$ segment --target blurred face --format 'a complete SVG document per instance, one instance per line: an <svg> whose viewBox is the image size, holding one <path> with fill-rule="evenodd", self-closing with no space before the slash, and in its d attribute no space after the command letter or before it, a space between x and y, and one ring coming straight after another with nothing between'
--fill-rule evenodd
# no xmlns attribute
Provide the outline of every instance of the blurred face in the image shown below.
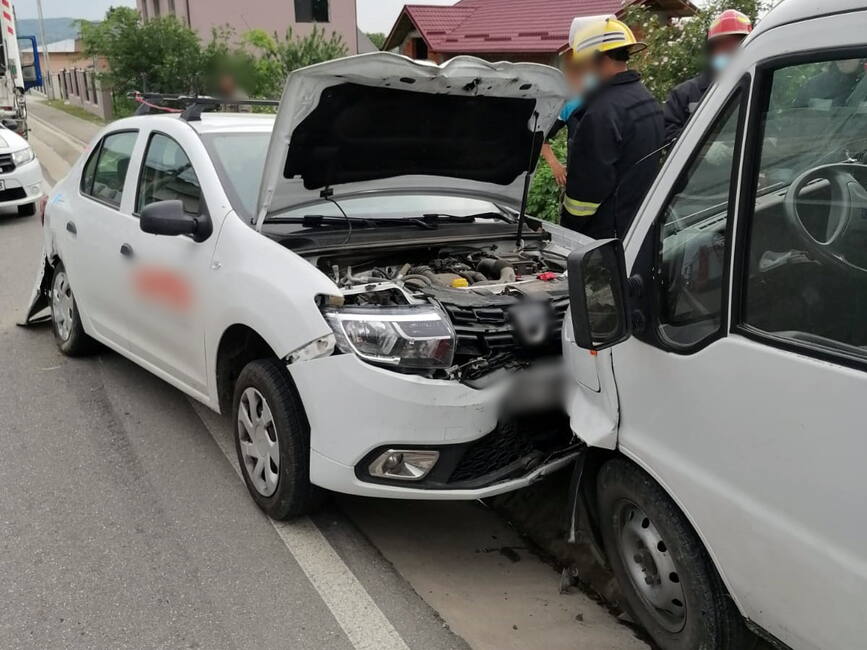
<svg viewBox="0 0 867 650"><path fill-rule="evenodd" d="M567 82L575 95L578 96L583 95L587 89L587 74L591 69L591 63L585 60L576 62L572 59L571 54L567 54L564 58L563 72Z"/></svg>
<svg viewBox="0 0 867 650"><path fill-rule="evenodd" d="M714 73L719 73L728 66L736 51L745 38L743 35L730 35L719 37L710 42L708 47L709 55L709 61L711 69Z"/></svg>
<svg viewBox="0 0 867 650"><path fill-rule="evenodd" d="M865 66L861 59L851 59L849 60L844 60L836 61L835 64L841 73L847 75L854 75Z"/></svg>
<svg viewBox="0 0 867 650"><path fill-rule="evenodd" d="M712 57L722 54L731 56L743 41L745 37L741 35L727 35L715 39L710 43L709 50Z"/></svg>

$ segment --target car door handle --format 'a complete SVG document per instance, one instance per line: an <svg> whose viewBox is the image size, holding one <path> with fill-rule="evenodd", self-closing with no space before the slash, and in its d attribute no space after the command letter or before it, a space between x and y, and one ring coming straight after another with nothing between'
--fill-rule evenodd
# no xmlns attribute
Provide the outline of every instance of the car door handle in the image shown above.
<svg viewBox="0 0 867 650"><path fill-rule="evenodd" d="M73 222L69 221L66 225L66 230L70 233L74 235L77 235L77 230L76 226Z"/></svg>
<svg viewBox="0 0 867 650"><path fill-rule="evenodd" d="M128 258L132 258L134 255L134 251L132 247L128 243L124 243L120 248L120 254Z"/></svg>

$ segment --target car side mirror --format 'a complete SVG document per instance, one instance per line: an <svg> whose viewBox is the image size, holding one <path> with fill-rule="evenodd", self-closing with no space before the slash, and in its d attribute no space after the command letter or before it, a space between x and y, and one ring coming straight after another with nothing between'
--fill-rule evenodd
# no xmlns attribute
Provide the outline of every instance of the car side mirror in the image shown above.
<svg viewBox="0 0 867 650"><path fill-rule="evenodd" d="M628 303L628 284L623 246L618 239L597 241L573 252L568 259L568 269L572 319L576 345L584 349L598 351L611 347L628 339L631 335L631 322Z"/></svg>
<svg viewBox="0 0 867 650"><path fill-rule="evenodd" d="M213 232L211 221L207 214L193 215L185 212L183 202L179 200L166 200L148 204L142 209L140 217L140 227L142 231L151 234L168 236L189 235L197 242L205 241Z"/></svg>

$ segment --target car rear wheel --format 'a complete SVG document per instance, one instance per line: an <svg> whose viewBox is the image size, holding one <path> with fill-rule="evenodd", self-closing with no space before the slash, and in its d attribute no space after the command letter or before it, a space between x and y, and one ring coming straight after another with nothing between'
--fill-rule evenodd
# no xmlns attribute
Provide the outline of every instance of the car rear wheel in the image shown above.
<svg viewBox="0 0 867 650"><path fill-rule="evenodd" d="M244 480L252 497L263 511L274 519L283 520L307 514L317 509L324 500L324 492L309 482L310 430L299 396L285 366L275 358L250 362L242 371L235 385L233 416L236 452Z"/></svg>
<svg viewBox="0 0 867 650"><path fill-rule="evenodd" d="M37 210L37 203L30 203L28 204L21 205L17 207L18 215L22 217L35 215Z"/></svg>
<svg viewBox="0 0 867 650"><path fill-rule="evenodd" d="M55 266L51 286L50 306L52 328L57 346L63 354L69 356L80 356L94 352L98 346L96 342L86 334L83 328L78 307L69 280L68 276L62 263L58 262Z"/></svg>
<svg viewBox="0 0 867 650"><path fill-rule="evenodd" d="M755 646L755 637L750 633L697 535L681 511L664 490L646 473L629 461L618 459L607 462L600 470L597 483L597 493L600 523L606 555L623 592L625 608L663 650L743 650Z"/></svg>

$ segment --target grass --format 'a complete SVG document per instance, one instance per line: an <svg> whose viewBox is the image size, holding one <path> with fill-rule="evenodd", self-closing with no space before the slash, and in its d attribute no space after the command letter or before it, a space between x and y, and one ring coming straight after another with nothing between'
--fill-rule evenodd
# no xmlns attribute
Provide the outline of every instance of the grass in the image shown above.
<svg viewBox="0 0 867 650"><path fill-rule="evenodd" d="M104 125L105 123L101 118L93 114L78 106L66 103L64 100L54 99L56 100L48 100L43 103L48 106L55 109L60 110L79 118L100 125Z"/></svg>

